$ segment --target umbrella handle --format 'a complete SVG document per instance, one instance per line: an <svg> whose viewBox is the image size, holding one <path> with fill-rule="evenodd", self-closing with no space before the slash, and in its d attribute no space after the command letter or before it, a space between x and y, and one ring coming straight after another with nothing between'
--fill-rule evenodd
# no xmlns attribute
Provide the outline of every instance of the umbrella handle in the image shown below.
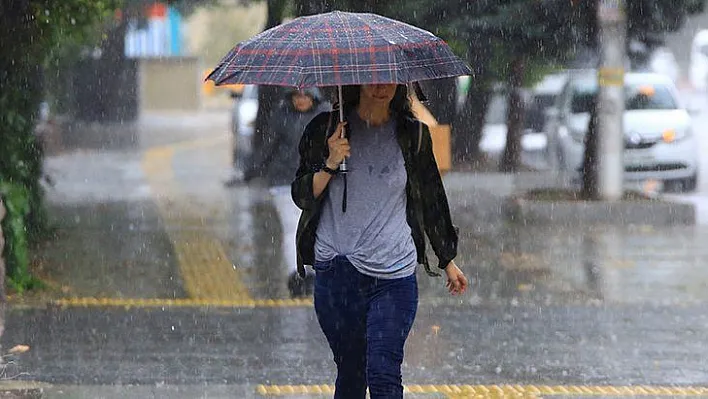
<svg viewBox="0 0 708 399"><path fill-rule="evenodd" d="M339 114L340 122L344 122L344 111L343 96L343 92L342 85L338 85L339 108ZM346 157L340 165L339 168L340 173L347 173L348 170L347 167ZM344 138L346 137L344 129L342 129L341 136L340 138Z"/></svg>

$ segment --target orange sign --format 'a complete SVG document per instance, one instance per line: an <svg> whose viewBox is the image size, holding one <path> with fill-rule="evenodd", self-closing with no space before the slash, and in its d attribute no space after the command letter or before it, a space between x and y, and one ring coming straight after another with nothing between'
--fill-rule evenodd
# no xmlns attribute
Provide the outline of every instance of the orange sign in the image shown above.
<svg viewBox="0 0 708 399"><path fill-rule="evenodd" d="M164 19L167 14L167 7L165 4L157 2L147 6L147 16L152 19Z"/></svg>

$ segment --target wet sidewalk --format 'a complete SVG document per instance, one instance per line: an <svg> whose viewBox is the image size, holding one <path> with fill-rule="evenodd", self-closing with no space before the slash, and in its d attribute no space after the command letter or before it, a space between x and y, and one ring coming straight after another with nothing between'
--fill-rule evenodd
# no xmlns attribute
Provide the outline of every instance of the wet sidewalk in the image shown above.
<svg viewBox="0 0 708 399"><path fill-rule="evenodd" d="M127 150L72 152L50 158L46 167L57 183L48 193L52 218L57 224L58 238L40 251L42 263L57 286L63 287L65 297L155 299L192 299L222 301L288 299L285 283L288 274L280 252L281 231L277 215L266 189L255 184L227 189L221 184L229 175L230 140L227 114L183 115L150 115L139 127L139 142ZM506 225L501 213L501 198L514 190L514 181L532 180L534 172L512 178L497 174L449 173L445 178L453 216L461 231L459 263L477 279L472 301L536 300L542 303L593 300L626 303L702 302L707 298L708 273L702 265L708 264L708 226L659 228L632 226L621 228L550 228ZM441 293L439 280L422 278L423 296L434 301Z"/></svg>
<svg viewBox="0 0 708 399"><path fill-rule="evenodd" d="M37 250L42 273L52 287L48 292L11 310L3 346L25 343L33 348L13 366L27 379L56 384L50 397L119 397L120 393L133 392L129 397L255 397L268 396L311 397L332 381L332 365L309 300L290 300L286 285L288 272L280 252L281 228L267 190L255 184L227 189L221 183L229 177L230 140L227 114L213 113L196 115L148 115L135 129L129 146L107 150L77 149L49 157L46 167L57 183L48 192L50 213L58 228L56 239ZM708 385L708 371L703 364L708 320L702 311L708 298L708 226L655 228L644 226L558 229L509 225L501 217L501 198L514 189L514 179L494 174L452 173L445 177L454 219L461 229L459 264L473 280L470 294L458 299L447 296L443 281L419 274L421 305L409 344L405 374L411 397L524 397L604 395L598 387L651 386L683 386L687 391L656 391L657 396L705 393L686 389ZM499 384L519 385L515 391L489 388ZM106 385L138 385L127 392ZM632 388L620 397L642 394ZM532 179L520 174L515 181Z"/></svg>

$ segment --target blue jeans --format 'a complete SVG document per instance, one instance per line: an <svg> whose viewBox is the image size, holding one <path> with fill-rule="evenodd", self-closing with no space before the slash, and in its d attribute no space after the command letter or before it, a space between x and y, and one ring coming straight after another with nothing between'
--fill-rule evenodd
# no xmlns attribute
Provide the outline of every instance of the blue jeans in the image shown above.
<svg viewBox="0 0 708 399"><path fill-rule="evenodd" d="M403 398L401 370L404 346L415 318L418 302L418 289L415 273L409 277L389 280L370 277L362 274L342 255L330 261L315 263L316 277L314 296L314 304L318 320L331 348L337 368L335 399L365 399L367 384L371 399Z"/></svg>

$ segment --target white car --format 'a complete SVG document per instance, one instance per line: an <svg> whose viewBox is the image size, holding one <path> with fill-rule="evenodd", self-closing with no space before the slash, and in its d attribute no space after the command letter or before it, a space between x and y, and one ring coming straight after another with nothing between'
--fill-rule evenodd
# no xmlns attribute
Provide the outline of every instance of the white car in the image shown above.
<svg viewBox="0 0 708 399"><path fill-rule="evenodd" d="M625 100L624 129L625 142L624 159L625 171L624 176L626 181L659 180L684 191L691 191L696 188L699 166L699 157L697 141L691 130L691 118L688 111L680 104L676 89L670 77L654 73L630 73L625 76ZM556 103L553 119L547 126L550 156L558 157L551 163L578 177L582 166L584 151L584 139L589 125L591 105L597 92L597 76L595 71L579 73L573 73Z"/></svg>
<svg viewBox="0 0 708 399"><path fill-rule="evenodd" d="M567 72L560 72L547 75L538 83L534 86L531 92L531 98L526 110L525 121L526 128L533 133L543 133L546 121L546 117L548 109L553 107L567 80Z"/></svg>
<svg viewBox="0 0 708 399"><path fill-rule="evenodd" d="M499 156L503 152L506 145L507 135L507 119L508 97L506 90L500 83L495 86L489 102L481 139L480 144L480 150L487 154ZM544 134L531 131L530 129L524 129L521 139L521 144L522 152L535 152L542 151L546 146L546 138ZM528 103L530 95L525 89L522 93L522 97L525 103Z"/></svg>

